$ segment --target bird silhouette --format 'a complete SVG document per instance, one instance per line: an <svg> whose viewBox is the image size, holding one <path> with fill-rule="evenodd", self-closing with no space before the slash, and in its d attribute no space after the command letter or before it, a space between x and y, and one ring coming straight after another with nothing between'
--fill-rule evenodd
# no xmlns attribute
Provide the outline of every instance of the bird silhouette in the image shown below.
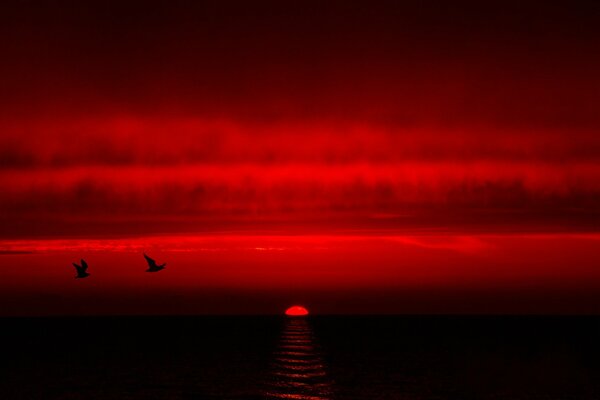
<svg viewBox="0 0 600 400"><path fill-rule="evenodd" d="M81 259L81 265L74 263L73 262L73 266L76 268L77 274L75 277L76 279L89 277L87 276L91 275L87 272L88 265L85 260Z"/></svg>
<svg viewBox="0 0 600 400"><path fill-rule="evenodd" d="M166 263L160 264L162 265L157 265L156 261L148 256L144 253L143 255L147 262L149 267L146 271L147 272L157 272L165 268L166 264Z"/></svg>

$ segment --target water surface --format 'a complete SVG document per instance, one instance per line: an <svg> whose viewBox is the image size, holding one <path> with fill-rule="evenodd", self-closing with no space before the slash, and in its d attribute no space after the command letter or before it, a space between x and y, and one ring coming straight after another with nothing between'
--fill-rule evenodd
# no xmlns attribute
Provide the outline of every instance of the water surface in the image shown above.
<svg viewBox="0 0 600 400"><path fill-rule="evenodd" d="M0 396L4 399L400 399L597 399L600 392L600 318L592 317L336 317L321 316L302 319L279 317L157 317L3 318L0 332L3 370L0 386Z"/></svg>

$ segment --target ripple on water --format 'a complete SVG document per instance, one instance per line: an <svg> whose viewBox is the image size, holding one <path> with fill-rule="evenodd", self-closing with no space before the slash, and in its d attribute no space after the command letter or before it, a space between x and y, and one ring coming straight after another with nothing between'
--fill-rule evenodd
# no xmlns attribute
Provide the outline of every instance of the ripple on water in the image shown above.
<svg viewBox="0 0 600 400"><path fill-rule="evenodd" d="M264 394L266 399L328 400L332 398L332 385L327 372L327 368L315 339L315 335L306 318L295 318L286 320L277 348L273 354L273 360L271 364L271 369Z"/></svg>

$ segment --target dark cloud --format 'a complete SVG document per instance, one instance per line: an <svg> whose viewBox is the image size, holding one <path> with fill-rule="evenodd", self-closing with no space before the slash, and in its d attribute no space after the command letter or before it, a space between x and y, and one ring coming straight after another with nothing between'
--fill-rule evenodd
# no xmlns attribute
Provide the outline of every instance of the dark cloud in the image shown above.
<svg viewBox="0 0 600 400"><path fill-rule="evenodd" d="M5 189L0 202L4 217L14 220L36 218L76 218L100 219L106 216L123 220L140 217L160 219L171 216L233 220L258 220L268 218L290 221L333 218L358 223L364 218L385 215L419 214L424 223L448 221L447 216L440 219L440 213L459 215L467 211L491 226L500 222L522 223L528 214L550 221L570 216L575 209L580 215L569 222L570 226L578 226L583 222L592 223L600 200L599 167L592 164L555 164L523 162L442 162L411 162L400 164L389 163L377 165L359 163L340 165L309 164L152 166L106 166L11 170L0 173L0 183ZM455 223L460 229L461 223L459 218ZM402 220L394 222L402 227ZM383 225L391 223L384 218Z"/></svg>
<svg viewBox="0 0 600 400"><path fill-rule="evenodd" d="M600 139L594 129L553 127L527 128L512 128L483 125L464 124L459 126L432 124L407 125L378 121L348 121L332 119L314 120L283 120L267 122L245 121L225 118L210 120L191 118L128 116L130 117L46 119L1 124L0 146L1 168L21 168L107 165L105 166L126 165L251 164L264 165L294 163L343 164L360 162L378 164L412 161L505 161L554 163L593 162L600 156Z"/></svg>

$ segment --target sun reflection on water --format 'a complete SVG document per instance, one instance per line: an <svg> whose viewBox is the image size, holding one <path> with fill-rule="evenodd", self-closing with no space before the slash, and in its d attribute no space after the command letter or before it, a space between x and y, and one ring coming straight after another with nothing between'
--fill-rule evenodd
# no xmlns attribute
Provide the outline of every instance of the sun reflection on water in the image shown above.
<svg viewBox="0 0 600 400"><path fill-rule="evenodd" d="M332 382L328 377L326 365L312 329L307 318L287 318L277 347L275 351L271 369L264 394L266 399L326 400L332 399Z"/></svg>

